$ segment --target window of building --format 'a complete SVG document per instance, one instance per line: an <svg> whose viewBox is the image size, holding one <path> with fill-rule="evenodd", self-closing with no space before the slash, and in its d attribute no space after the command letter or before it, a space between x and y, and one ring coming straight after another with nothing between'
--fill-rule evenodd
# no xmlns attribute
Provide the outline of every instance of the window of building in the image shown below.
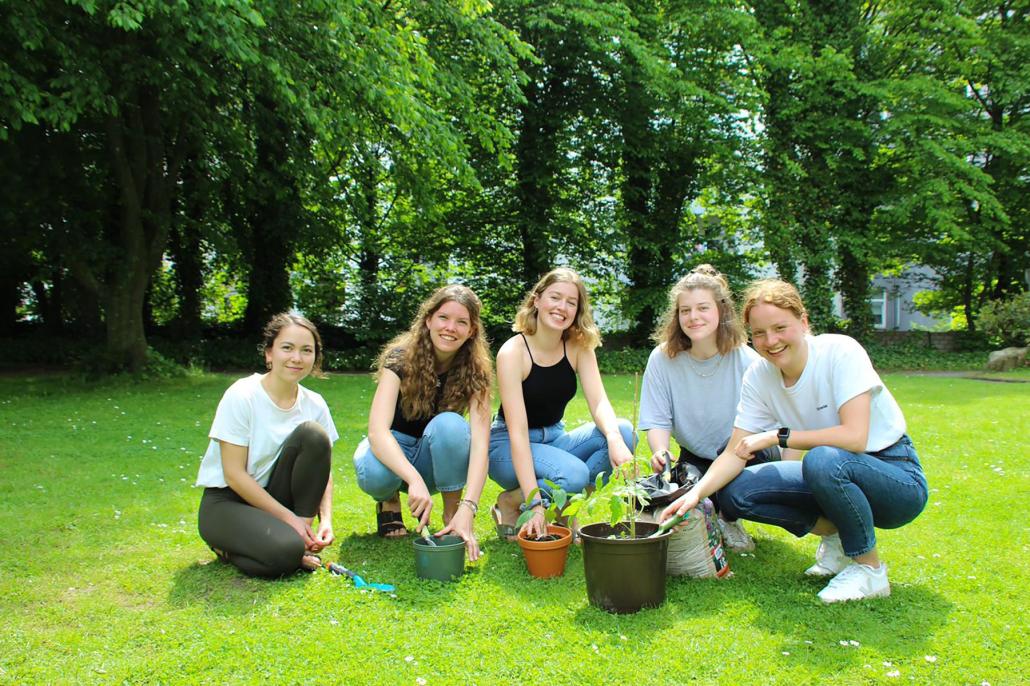
<svg viewBox="0 0 1030 686"><path fill-rule="evenodd" d="M878 292L869 300L873 317L874 328L882 330L887 328L887 311L888 299L886 289L883 289Z"/></svg>

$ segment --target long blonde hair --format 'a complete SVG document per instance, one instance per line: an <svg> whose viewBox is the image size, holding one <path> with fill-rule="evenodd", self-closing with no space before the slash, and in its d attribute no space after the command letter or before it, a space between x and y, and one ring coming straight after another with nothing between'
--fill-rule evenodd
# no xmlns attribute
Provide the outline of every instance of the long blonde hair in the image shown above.
<svg viewBox="0 0 1030 686"><path fill-rule="evenodd" d="M480 317L481 301L470 288L457 283L439 288L421 304L408 330L397 336L383 347L377 359L376 377L378 381L384 367L399 367L401 379L400 391L402 411L407 419L430 417L435 410L465 413L472 399L479 396L488 404L492 380L491 356ZM469 311L471 334L455 355L448 373L440 407L434 408L437 391L436 357L426 322L447 302L457 302Z"/></svg>
<svg viewBox="0 0 1030 686"><path fill-rule="evenodd" d="M538 312L534 302L550 286L555 283L570 283L576 286L578 293L578 305L573 322L562 334L562 339L591 350L601 345L601 335L592 317L588 294L581 278L574 270L561 267L552 270L543 276L527 294L516 315L512 330L532 335L536 333Z"/></svg>
<svg viewBox="0 0 1030 686"><path fill-rule="evenodd" d="M719 353L724 355L747 342L746 334L735 309L731 292L726 277L709 264L703 264L696 267L687 275L678 281L669 291L667 307L658 326L651 337L664 351L671 358L692 347L692 342L680 326L678 314L680 295L696 289L705 289L711 293L718 309L719 323L716 333L716 342Z"/></svg>

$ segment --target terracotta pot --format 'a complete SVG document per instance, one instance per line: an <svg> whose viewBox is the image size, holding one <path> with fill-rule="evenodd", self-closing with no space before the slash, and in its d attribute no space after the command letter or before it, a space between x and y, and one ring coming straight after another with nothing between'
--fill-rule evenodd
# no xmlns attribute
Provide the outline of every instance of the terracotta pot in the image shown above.
<svg viewBox="0 0 1030 686"><path fill-rule="evenodd" d="M444 581L451 581L461 576L464 570L465 556L465 543L459 536L446 535L435 539L437 545L433 546L421 538L414 539L416 575L420 578Z"/></svg>
<svg viewBox="0 0 1030 686"><path fill-rule="evenodd" d="M657 524L637 521L636 526L636 538L627 538L629 527L628 521L613 527L607 524L594 524L582 527L579 532L583 542L584 567L588 598L592 605L613 613L632 613L646 607L657 607L664 602L666 590L666 566L670 531L654 538L646 538L659 529Z"/></svg>
<svg viewBox="0 0 1030 686"><path fill-rule="evenodd" d="M558 536L558 540L540 541L525 538L525 530L518 532L517 540L523 552L530 575L539 578L551 578L560 576L564 573L569 547L572 541L572 532L568 528L552 524L547 527L547 534Z"/></svg>

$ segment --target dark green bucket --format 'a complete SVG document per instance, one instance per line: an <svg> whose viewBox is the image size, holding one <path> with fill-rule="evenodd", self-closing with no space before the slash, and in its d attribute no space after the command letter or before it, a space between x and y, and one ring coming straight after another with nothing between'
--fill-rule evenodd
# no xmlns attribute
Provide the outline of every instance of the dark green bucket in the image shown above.
<svg viewBox="0 0 1030 686"><path fill-rule="evenodd" d="M628 530L628 524L624 522L613 528L607 524L594 524L582 527L579 532L583 543L584 568L588 599L592 605L613 613L634 613L643 608L659 607L664 601L666 593L666 564L670 532L654 538L645 538L659 528L656 524L637 522L636 527L637 538L621 538Z"/></svg>
<svg viewBox="0 0 1030 686"><path fill-rule="evenodd" d="M459 536L447 535L438 538L433 538L437 545L433 546L421 538L416 538L414 542L416 574L419 578L443 581L451 581L463 575L465 560L465 543Z"/></svg>

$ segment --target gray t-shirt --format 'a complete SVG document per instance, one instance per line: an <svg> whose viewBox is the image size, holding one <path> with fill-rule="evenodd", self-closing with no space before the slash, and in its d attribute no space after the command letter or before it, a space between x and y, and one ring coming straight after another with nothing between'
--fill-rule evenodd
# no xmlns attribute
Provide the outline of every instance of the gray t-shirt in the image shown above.
<svg viewBox="0 0 1030 686"><path fill-rule="evenodd" d="M671 359L659 346L652 351L643 378L640 412L640 430L659 429L668 430L679 445L697 456L713 460L731 435L744 373L753 362L760 359L759 354L744 344L724 355L718 354L705 361L689 359L689 353L684 350Z"/></svg>

